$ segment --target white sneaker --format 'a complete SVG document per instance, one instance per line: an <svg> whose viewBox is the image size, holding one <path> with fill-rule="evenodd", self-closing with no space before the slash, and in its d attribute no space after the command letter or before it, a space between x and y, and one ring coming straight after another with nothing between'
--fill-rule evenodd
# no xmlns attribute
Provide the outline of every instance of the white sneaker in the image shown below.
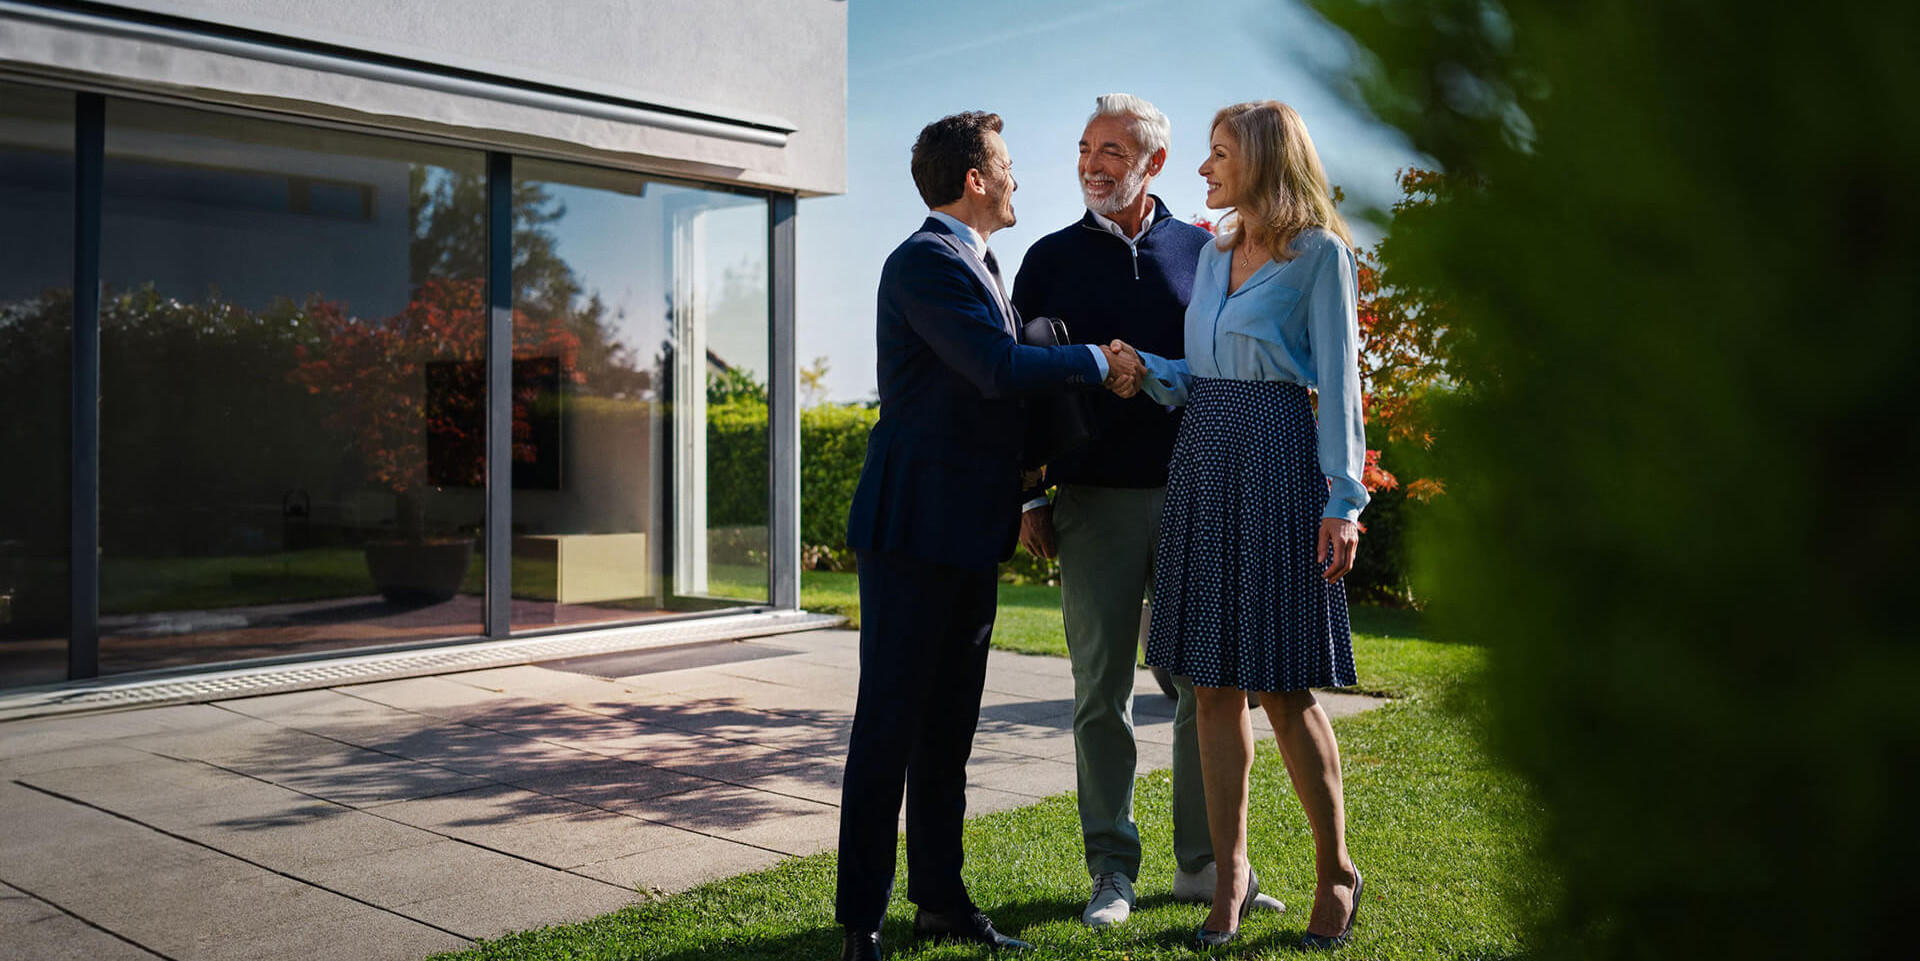
<svg viewBox="0 0 1920 961"><path fill-rule="evenodd" d="M1196 873L1176 869L1172 895L1176 901L1194 902L1211 904L1217 877L1216 865L1210 862L1206 867ZM1283 902L1264 892L1254 898L1252 909L1269 911L1277 913L1286 911Z"/></svg>
<svg viewBox="0 0 1920 961"><path fill-rule="evenodd" d="M1097 929L1124 922L1129 918L1135 895L1131 881L1124 874L1117 872L1108 872L1095 876L1093 883L1093 890L1088 904L1082 915L1083 920L1090 928Z"/></svg>

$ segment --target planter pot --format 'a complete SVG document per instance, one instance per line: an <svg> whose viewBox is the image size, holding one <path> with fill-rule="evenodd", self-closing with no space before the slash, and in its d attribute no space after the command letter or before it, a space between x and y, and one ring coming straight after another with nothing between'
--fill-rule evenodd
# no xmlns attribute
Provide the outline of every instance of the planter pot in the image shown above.
<svg viewBox="0 0 1920 961"><path fill-rule="evenodd" d="M417 543L400 542L368 543L364 549L369 573L382 596L391 602L416 605L444 602L457 594L471 564L475 541L466 539Z"/></svg>

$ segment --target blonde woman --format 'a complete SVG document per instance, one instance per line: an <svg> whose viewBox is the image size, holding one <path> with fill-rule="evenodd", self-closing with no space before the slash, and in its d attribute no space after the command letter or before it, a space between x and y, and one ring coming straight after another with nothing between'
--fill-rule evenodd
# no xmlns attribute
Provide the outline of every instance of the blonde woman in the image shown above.
<svg viewBox="0 0 1920 961"><path fill-rule="evenodd" d="M1365 452L1358 367L1356 264L1348 228L1334 208L1325 172L1298 113L1282 103L1267 101L1225 107L1213 121L1208 159L1201 166L1209 209L1232 209L1216 242L1202 249L1185 324L1185 361L1141 354L1149 370L1140 387L1161 403L1187 407L1176 441L1157 551L1147 662L1192 679L1198 695L1198 735L1210 831L1219 868L1211 912L1196 937L1203 947L1231 942L1260 887L1247 856L1248 788L1253 746L1247 691L1258 691L1314 837L1318 886L1301 947L1334 948L1349 938L1363 885L1346 846L1341 765L1334 731L1310 689L1356 683L1344 587L1358 544L1357 518L1369 499L1360 481ZM1309 389L1319 393L1317 424Z"/></svg>

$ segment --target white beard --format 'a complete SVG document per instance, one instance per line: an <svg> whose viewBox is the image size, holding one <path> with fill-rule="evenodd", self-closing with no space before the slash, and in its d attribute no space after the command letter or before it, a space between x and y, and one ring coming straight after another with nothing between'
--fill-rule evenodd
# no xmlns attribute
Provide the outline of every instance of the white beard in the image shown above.
<svg viewBox="0 0 1920 961"><path fill-rule="evenodd" d="M1122 178L1104 200L1097 201L1089 194L1084 179L1081 183L1084 203L1088 209L1103 216L1110 216L1137 201L1146 184L1146 161L1144 160Z"/></svg>

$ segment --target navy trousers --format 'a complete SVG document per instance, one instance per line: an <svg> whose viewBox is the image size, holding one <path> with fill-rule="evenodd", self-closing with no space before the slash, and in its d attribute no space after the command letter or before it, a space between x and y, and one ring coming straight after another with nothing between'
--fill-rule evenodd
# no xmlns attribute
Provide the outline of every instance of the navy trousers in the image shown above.
<svg viewBox="0 0 1920 961"><path fill-rule="evenodd" d="M893 887L900 806L905 794L909 900L930 911L948 911L972 905L961 876L966 775L984 682L989 638L996 608L996 569L932 564L885 552L857 552L861 606L860 673L856 709L843 782L835 920L853 930L878 930Z"/></svg>

